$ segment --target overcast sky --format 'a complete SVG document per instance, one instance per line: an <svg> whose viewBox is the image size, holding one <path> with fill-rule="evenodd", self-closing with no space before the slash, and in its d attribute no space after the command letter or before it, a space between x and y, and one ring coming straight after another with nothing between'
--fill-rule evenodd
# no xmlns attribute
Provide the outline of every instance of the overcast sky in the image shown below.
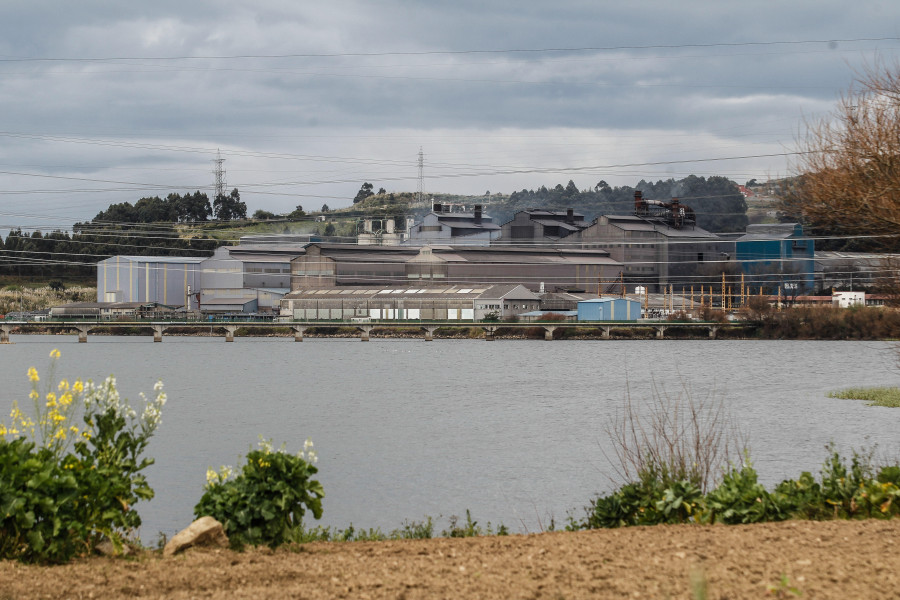
<svg viewBox="0 0 900 600"><path fill-rule="evenodd" d="M692 174L726 176L740 183L789 175L796 136L804 120L826 114L865 64L896 59L900 45L900 3L891 0L759 2L660 0L655 2L418 0L301 2L294 0L214 1L156 0L152 2L11 0L4 3L0 31L0 230L10 225L67 227L115 203L200 189L212 195L214 158L221 151L229 190L237 186L250 211L290 212L298 203L308 210L348 205L364 180L391 191L417 191L419 148L424 152L425 191L471 194L511 191L573 181L583 190L603 179L614 186Z"/></svg>

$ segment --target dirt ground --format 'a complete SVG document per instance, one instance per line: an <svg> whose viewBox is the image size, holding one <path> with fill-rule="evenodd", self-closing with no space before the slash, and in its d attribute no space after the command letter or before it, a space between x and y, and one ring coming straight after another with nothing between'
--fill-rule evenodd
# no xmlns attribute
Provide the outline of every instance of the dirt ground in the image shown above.
<svg viewBox="0 0 900 600"><path fill-rule="evenodd" d="M315 543L276 552L260 549L239 553L223 550L195 549L169 559L152 552L135 559L91 558L56 567L29 566L0 561L0 600L35 598L354 598L365 599L388 598L545 598L550 600L580 598L696 598L725 599L792 598L823 599L900 598L900 520L870 522L791 522L746 526L669 526L481 538L342 543ZM706 585L706 597L691 591Z"/></svg>

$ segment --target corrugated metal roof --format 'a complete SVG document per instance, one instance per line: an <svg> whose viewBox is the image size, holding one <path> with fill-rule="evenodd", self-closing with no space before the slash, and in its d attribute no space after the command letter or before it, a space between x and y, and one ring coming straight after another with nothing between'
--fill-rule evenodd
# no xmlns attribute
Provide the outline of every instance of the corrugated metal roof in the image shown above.
<svg viewBox="0 0 900 600"><path fill-rule="evenodd" d="M239 306L244 306L249 303L256 302L256 298L249 299L239 298L209 298L211 299L206 299L201 302L201 307L210 306L226 306L230 305Z"/></svg>
<svg viewBox="0 0 900 600"><path fill-rule="evenodd" d="M532 219L532 221L546 227L556 227L568 230L569 231L579 231L588 227L589 223L570 223L563 221L539 219Z"/></svg>
<svg viewBox="0 0 900 600"><path fill-rule="evenodd" d="M170 263L178 263L197 264L209 258L210 257L194 257L172 256L143 256L117 255L99 262L117 262L115 260L129 262Z"/></svg>
<svg viewBox="0 0 900 600"><path fill-rule="evenodd" d="M672 228L661 222L640 217L627 215L607 215L605 217L609 223L624 230L633 231L652 231L668 237L682 237L703 238L720 239L715 234L698 227L679 229Z"/></svg>
<svg viewBox="0 0 900 600"><path fill-rule="evenodd" d="M484 290L478 299L514 299L519 300L523 299L534 300L539 300L539 296L523 286L519 284L501 284L492 286Z"/></svg>
<svg viewBox="0 0 900 600"><path fill-rule="evenodd" d="M519 287L526 291L520 297L528 299L539 299L536 295L519 285L509 285L485 286L481 285L473 287L457 286L441 287L424 287L418 286L374 288L339 288L299 290L290 293L284 296L283 300L300 299L386 299L403 298L408 299L415 298L419 299L458 298L470 299L483 298L500 298Z"/></svg>

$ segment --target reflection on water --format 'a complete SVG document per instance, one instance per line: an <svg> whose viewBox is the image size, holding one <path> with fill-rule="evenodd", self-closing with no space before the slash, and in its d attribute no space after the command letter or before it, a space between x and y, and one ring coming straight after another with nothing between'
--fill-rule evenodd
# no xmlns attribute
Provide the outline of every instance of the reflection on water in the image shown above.
<svg viewBox="0 0 900 600"><path fill-rule="evenodd" d="M150 543L159 531L171 535L192 520L192 508L201 495L207 466L233 465L263 436L296 451L311 436L319 453L320 478L326 490L322 525L393 528L427 516L463 515L467 507L480 523L503 523L513 531L533 531L582 508L593 495L611 491L613 471L606 457L612 454L603 430L629 393L634 401L650 396L654 386L667 393L712 394L726 402L735 420L749 435L752 458L766 485L818 468L825 458L824 445L832 440L842 449L878 446L880 452L896 456L898 410L870 407L858 402L825 398L827 390L853 385L898 385L894 346L888 342L606 340L580 341L386 340L320 339L240 338L228 345L220 338L168 338L156 344L148 337L91 337L87 344L77 344L74 336L12 336L13 345L0 346L0 370L5 384L0 396L0 409L28 395L27 367L46 368L50 349L62 349L57 376L102 378L115 373L124 396L134 399L162 378L169 397L160 429L148 448L157 463L147 472L157 498L138 507L144 520L143 538Z"/></svg>

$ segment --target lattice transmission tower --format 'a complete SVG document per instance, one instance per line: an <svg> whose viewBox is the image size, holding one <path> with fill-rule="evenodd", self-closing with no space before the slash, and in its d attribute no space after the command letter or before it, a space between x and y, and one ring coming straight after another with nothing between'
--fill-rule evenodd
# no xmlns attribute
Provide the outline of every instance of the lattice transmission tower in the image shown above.
<svg viewBox="0 0 900 600"><path fill-rule="evenodd" d="M221 156L219 151L217 148L217 158L212 161L215 165L214 171L215 179L214 199L225 195L226 182L225 181L225 172L223 164L225 160Z"/></svg>

